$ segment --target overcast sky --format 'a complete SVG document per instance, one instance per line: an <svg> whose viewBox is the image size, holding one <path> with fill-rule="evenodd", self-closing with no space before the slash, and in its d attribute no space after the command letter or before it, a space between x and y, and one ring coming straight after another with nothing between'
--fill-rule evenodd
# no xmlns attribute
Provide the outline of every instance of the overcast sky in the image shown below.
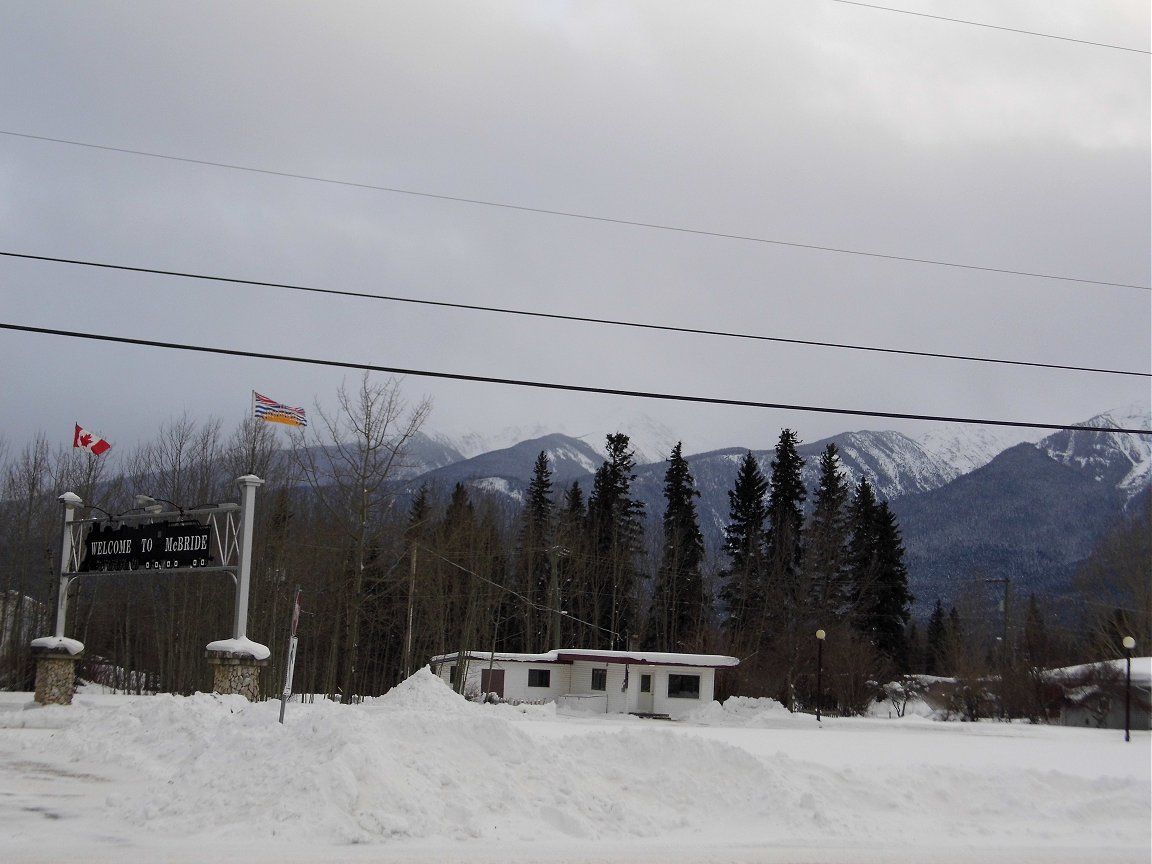
<svg viewBox="0 0 1152 864"><path fill-rule="evenodd" d="M891 0L903 9L1140 50L1126 51L819 0L735 2L422 2L6 3L0 9L0 132L0 164L0 250L377 294L809 340L1148 373L1152 294L1143 289L940 266L595 221L374 190L374 186L786 242L1142 286L1151 284L1149 3L1076 0ZM1068 424L1121 405L1149 404L1149 378L901 356L544 320L0 258L0 322L419 370L798 405ZM296 406L331 405L347 370L111 344L0 330L0 435L16 450L39 430L67 445L76 420L124 448L151 439L174 416L221 417L229 429L247 414L251 389ZM925 430L925 423L560 393L408 377L409 398L432 397L431 430L490 434L510 425L598 436L646 417L671 429L689 453L722 446L770 447L785 425L809 442L850 428ZM18 137L38 136L362 184L340 185Z"/></svg>

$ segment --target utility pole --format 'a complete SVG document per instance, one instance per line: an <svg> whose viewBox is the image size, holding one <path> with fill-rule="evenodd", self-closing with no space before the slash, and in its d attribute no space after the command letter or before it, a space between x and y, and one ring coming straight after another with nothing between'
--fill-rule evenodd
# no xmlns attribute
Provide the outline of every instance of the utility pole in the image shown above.
<svg viewBox="0 0 1152 864"><path fill-rule="evenodd" d="M404 679L410 677L411 673L414 603L414 596L417 566L417 545L413 539L410 548L410 575L407 606L407 615L404 654Z"/></svg>
<svg viewBox="0 0 1152 864"><path fill-rule="evenodd" d="M1009 577L1003 577L999 578L987 578L983 580L987 584L1003 584L1002 612L1002 652L1008 652L1009 613L1010 581Z"/></svg>
<svg viewBox="0 0 1152 864"><path fill-rule="evenodd" d="M550 610L548 636L548 643L545 647L545 651L560 648L561 629L560 620L561 616L557 557L570 555L567 549L559 545L552 545L545 550L549 556L550 564L550 580L548 605Z"/></svg>

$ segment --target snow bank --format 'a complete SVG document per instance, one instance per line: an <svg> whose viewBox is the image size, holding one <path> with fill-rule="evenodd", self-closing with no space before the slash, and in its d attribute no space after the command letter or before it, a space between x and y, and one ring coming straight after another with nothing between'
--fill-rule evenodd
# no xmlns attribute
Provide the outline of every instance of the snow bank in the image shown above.
<svg viewBox="0 0 1152 864"><path fill-rule="evenodd" d="M682 720L702 725L721 726L763 726L776 724L786 721L794 716L783 704L774 699L734 696L722 702L713 701L687 714Z"/></svg>
<svg viewBox="0 0 1152 864"><path fill-rule="evenodd" d="M1147 734L1126 747L1119 736L1085 730L982 724L911 724L845 719L817 725L810 715L792 715L774 700L737 697L703 706L689 720L675 723L611 717L570 719L551 711L469 703L424 668L385 695L352 707L326 701L288 704L285 726L277 722L279 704L206 694L130 698L79 695L73 707L0 710L0 824L21 827L10 848L58 851L55 860L87 860L146 861L158 846L196 851L208 840L234 861L276 860L282 852L331 862L334 849L380 849L362 860L469 861L478 848L500 861L501 850L518 849L516 860L680 861L683 849L708 850L707 860L726 860L722 850L836 847L928 846L1121 849L1108 860L1147 860L1149 795ZM66 833L27 817L40 809L69 820ZM646 858L604 853L604 849L646 849ZM582 849L581 858L557 857L554 849ZM85 823L79 799L97 816Z"/></svg>

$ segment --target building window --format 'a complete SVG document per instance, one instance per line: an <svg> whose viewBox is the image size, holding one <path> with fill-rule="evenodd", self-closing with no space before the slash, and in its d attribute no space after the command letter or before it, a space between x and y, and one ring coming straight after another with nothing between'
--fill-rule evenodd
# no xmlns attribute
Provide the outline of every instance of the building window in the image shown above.
<svg viewBox="0 0 1152 864"><path fill-rule="evenodd" d="M606 691L607 669L593 668L591 674L591 689L595 691Z"/></svg>
<svg viewBox="0 0 1152 864"><path fill-rule="evenodd" d="M641 677L640 692L645 693L650 693L652 690L652 676L649 674L642 674Z"/></svg>
<svg viewBox="0 0 1152 864"><path fill-rule="evenodd" d="M457 665L450 665L449 670L449 676L450 684L454 689L458 684L458 669Z"/></svg>
<svg viewBox="0 0 1152 864"><path fill-rule="evenodd" d="M550 686L550 670L546 669L529 669L528 674L528 687L535 687L546 688Z"/></svg>
<svg viewBox="0 0 1152 864"><path fill-rule="evenodd" d="M700 699L700 675L668 674L668 697L677 698Z"/></svg>

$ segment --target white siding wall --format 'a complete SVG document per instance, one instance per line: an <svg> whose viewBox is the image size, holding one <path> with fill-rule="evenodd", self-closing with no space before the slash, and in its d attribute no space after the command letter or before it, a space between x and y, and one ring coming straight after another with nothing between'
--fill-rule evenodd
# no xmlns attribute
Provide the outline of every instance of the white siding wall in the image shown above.
<svg viewBox="0 0 1152 864"><path fill-rule="evenodd" d="M570 684L570 665L564 664L530 663L496 660L490 664L493 670L504 670L504 699L520 701L544 701L569 692ZM468 659L467 664L467 681L464 694L470 696L481 692L482 672L490 667L489 661L480 659ZM550 669L550 684L549 688L528 687L528 669ZM450 685L450 668L458 663L452 659L441 664L437 673L442 680Z"/></svg>
<svg viewBox="0 0 1152 864"><path fill-rule="evenodd" d="M583 662L557 664L496 661L491 668L505 670L504 697L509 700L528 701L553 700L564 694L591 695L602 697L597 703L605 713L625 713L639 711L640 675L652 674L652 713L679 717L714 699L715 670L711 668L643 665L631 665L627 672L628 689L624 691L626 665ZM698 675L700 680L699 700L668 696L668 674ZM489 667L488 660L469 660L467 693L480 693L481 671ZM528 687L528 673L530 669L550 669L550 686L546 688ZM607 669L606 691L593 691L590 686L593 668ZM455 661L440 664L438 676L449 684L450 668Z"/></svg>
<svg viewBox="0 0 1152 864"><path fill-rule="evenodd" d="M565 664L531 663L515 662L506 664L505 687L505 698L510 700L529 701L538 701L553 700L558 696L570 692L570 666ZM546 669L550 671L550 686L546 688L528 687L529 669Z"/></svg>
<svg viewBox="0 0 1152 864"><path fill-rule="evenodd" d="M570 692L578 696L592 695L604 697L605 714L625 714L632 710L630 704L635 700L630 691L635 682L630 675L628 683L629 691L624 690L624 664L602 664L602 662L582 662L577 660L571 667L573 674ZM592 669L607 669L605 690L592 690Z"/></svg>
<svg viewBox="0 0 1152 864"><path fill-rule="evenodd" d="M711 668L693 667L645 667L653 671L653 713L666 714L674 718L681 716L713 700L715 671ZM700 680L699 699L668 697L668 674L698 675ZM639 677L635 676L636 690L639 686Z"/></svg>

